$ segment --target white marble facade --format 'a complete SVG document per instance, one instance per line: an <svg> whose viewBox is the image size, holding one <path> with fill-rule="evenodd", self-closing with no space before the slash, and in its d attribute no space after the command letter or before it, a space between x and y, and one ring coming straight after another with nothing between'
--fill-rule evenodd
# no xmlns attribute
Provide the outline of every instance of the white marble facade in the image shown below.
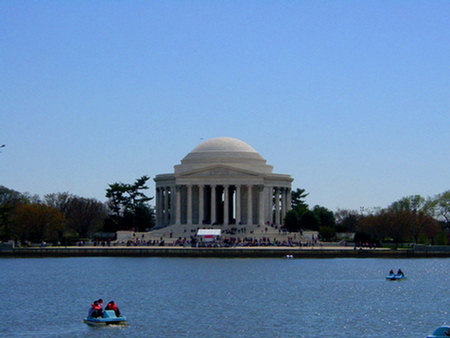
<svg viewBox="0 0 450 338"><path fill-rule="evenodd" d="M238 139L226 137L220 137L208 140L200 144L183 159L179 165L175 165L173 174L160 174L155 177L156 191L156 217L157 226L166 226L175 224L194 225L228 225L232 224L241 225L265 224L269 223L281 225L286 213L291 207L291 184L293 180L290 175L276 174L272 173L273 169L251 146Z"/></svg>

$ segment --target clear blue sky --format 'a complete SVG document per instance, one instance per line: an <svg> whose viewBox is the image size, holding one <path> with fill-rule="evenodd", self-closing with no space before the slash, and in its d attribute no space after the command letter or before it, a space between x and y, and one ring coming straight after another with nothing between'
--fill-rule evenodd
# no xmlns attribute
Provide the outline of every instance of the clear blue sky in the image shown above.
<svg viewBox="0 0 450 338"><path fill-rule="evenodd" d="M450 1L29 1L5 0L0 2L0 144L7 144L0 155L0 185L23 192L41 195L65 191L102 200L109 182L134 182L137 177L172 172L174 165L203 140L221 136L236 137L253 146L278 173L291 174L295 179L293 187L307 189L309 205L319 204L330 209L386 206L402 197L414 194L432 196L450 189ZM150 192L154 195L153 180Z"/></svg>

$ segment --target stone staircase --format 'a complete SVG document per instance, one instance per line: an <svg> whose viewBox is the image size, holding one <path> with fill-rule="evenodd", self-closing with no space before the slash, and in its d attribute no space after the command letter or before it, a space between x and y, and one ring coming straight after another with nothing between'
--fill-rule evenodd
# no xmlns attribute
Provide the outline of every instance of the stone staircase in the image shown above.
<svg viewBox="0 0 450 338"><path fill-rule="evenodd" d="M310 241L313 236L317 237L317 232L304 232L302 236L297 233L291 233L283 231L279 227L267 225L268 226L252 225L231 225L214 225L216 226L205 225L201 226L197 225L172 225L162 228L146 232L118 231L116 244L123 244L130 240L134 242L143 242L154 241L158 242L162 240L167 244L173 243L179 239L183 239L190 240L191 236L196 236L198 229L222 229L221 239L232 237L242 239L249 238L259 240L263 238L267 238L271 241L288 241L289 239L295 241L301 240L303 242Z"/></svg>

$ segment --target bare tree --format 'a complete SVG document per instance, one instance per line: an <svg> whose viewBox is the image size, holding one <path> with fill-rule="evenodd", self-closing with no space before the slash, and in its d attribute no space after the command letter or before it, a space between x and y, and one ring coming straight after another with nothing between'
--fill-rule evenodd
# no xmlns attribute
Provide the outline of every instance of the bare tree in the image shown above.
<svg viewBox="0 0 450 338"><path fill-rule="evenodd" d="M97 231L103 226L103 222L106 216L106 208L104 204L95 199L85 198L73 195L67 192L55 193L49 194L44 197L45 204L55 208L63 214L66 220L66 232L75 232L79 237L84 238L88 238L90 233Z"/></svg>
<svg viewBox="0 0 450 338"><path fill-rule="evenodd" d="M102 227L106 214L106 209L103 203L97 200L93 199L77 197L71 197L68 202L66 213L65 212L68 227L78 233L79 237L86 238L93 232L97 231Z"/></svg>

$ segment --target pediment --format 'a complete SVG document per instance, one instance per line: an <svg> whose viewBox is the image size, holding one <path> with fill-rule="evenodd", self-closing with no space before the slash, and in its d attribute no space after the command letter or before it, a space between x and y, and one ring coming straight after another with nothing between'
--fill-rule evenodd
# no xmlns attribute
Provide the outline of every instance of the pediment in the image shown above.
<svg viewBox="0 0 450 338"><path fill-rule="evenodd" d="M184 173L179 176L184 177L241 177L256 176L260 175L257 173L242 169L235 168L224 166L214 166L216 167L211 167L199 169Z"/></svg>

